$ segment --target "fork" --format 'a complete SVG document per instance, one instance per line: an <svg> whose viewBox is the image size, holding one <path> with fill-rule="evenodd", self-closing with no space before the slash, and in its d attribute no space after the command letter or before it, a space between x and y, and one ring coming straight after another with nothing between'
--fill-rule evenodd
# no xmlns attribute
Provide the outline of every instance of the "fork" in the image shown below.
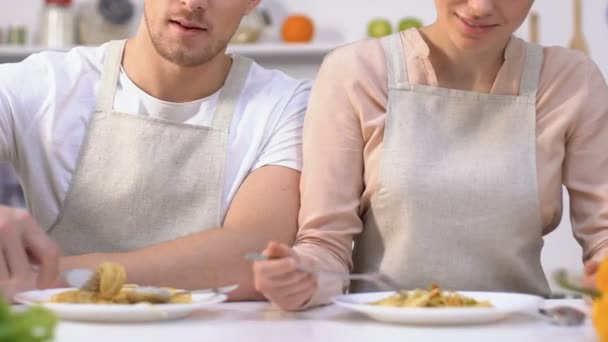
<svg viewBox="0 0 608 342"><path fill-rule="evenodd" d="M375 284L377 287L397 292L398 293L404 289L404 287L400 285L393 279L389 276L381 272L357 273L350 273L326 270L322 268L313 266L297 265L298 270L315 274L322 274L339 278L345 280L355 280L364 281ZM245 255L245 259L252 261L265 261L273 259L260 253L249 253Z"/></svg>
<svg viewBox="0 0 608 342"><path fill-rule="evenodd" d="M70 287L76 288L82 290L91 277L94 275L94 270L86 268L78 268L66 270L61 273L61 276L66 282Z"/></svg>
<svg viewBox="0 0 608 342"><path fill-rule="evenodd" d="M89 280L94 274L93 270L85 268L78 268L64 271L61 275L71 287L77 288L83 290ZM236 284L235 285L231 285L213 288L194 290L180 290L176 292L176 294L187 293L194 295L212 293L217 295L222 294L227 294L237 289L240 285ZM164 297L170 298L173 295L167 290L159 287L151 286L135 287L132 291L139 292L143 294L155 294Z"/></svg>

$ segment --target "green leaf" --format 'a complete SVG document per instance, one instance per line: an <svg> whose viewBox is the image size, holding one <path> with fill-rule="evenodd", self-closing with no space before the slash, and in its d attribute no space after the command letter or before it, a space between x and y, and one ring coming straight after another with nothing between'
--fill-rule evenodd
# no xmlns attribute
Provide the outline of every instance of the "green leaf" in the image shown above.
<svg viewBox="0 0 608 342"><path fill-rule="evenodd" d="M32 306L26 311L18 313L12 312L11 308L4 300L0 299L0 341L5 342L48 342L53 340L58 318L50 311L40 306Z"/></svg>
<svg viewBox="0 0 608 342"><path fill-rule="evenodd" d="M0 294L0 324L10 319L11 313L10 307L3 298L2 294Z"/></svg>
<svg viewBox="0 0 608 342"><path fill-rule="evenodd" d="M53 340L55 329L58 320L54 314L40 306L34 306L24 313L14 315L12 325L18 333L18 335L23 339L18 342L43 342Z"/></svg>

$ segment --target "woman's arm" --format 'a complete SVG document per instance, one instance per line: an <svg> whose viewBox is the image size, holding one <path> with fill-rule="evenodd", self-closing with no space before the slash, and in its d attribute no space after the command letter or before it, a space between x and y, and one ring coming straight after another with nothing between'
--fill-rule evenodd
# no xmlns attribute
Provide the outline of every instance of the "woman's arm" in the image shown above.
<svg viewBox="0 0 608 342"><path fill-rule="evenodd" d="M608 97L608 87L598 67L590 59L586 59L581 63L578 74L575 78L580 82L575 82L567 87L572 89L572 93L563 104L563 109L576 111L577 115L566 137L565 157L563 167L563 182L569 191L570 200L571 218L574 236L583 248L583 257L586 262L586 272L590 283L595 272L593 265L597 260L608 256Z"/></svg>

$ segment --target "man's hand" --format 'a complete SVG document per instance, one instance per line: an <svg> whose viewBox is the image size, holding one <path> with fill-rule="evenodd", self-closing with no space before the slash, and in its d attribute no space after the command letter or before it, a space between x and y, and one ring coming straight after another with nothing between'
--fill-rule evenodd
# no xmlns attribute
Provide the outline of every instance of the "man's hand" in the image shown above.
<svg viewBox="0 0 608 342"><path fill-rule="evenodd" d="M35 288L45 288L50 286L57 280L60 250L57 244L43 231L29 214L22 210L0 206L0 292L10 299L18 292ZM35 271L31 265L39 265L39 270Z"/></svg>

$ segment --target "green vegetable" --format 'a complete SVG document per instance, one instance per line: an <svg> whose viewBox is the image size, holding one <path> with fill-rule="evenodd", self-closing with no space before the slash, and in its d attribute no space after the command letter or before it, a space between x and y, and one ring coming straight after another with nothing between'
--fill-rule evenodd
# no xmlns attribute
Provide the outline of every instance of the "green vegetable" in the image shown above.
<svg viewBox="0 0 608 342"><path fill-rule="evenodd" d="M54 334L57 323L57 317L45 308L38 306L32 306L26 311L18 313L12 312L10 306L0 298L0 341L5 342L51 342L54 338Z"/></svg>

